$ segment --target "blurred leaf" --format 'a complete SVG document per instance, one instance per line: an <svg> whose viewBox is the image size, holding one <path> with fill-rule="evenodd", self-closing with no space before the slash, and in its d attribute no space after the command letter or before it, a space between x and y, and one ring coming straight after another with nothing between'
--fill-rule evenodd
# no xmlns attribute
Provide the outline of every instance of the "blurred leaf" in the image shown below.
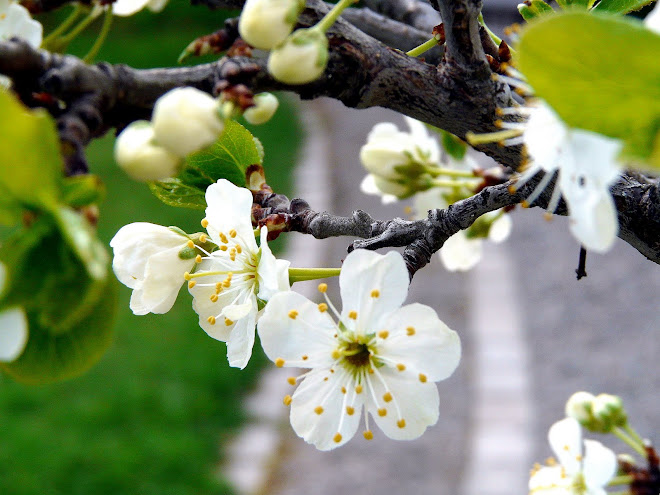
<svg viewBox="0 0 660 495"><path fill-rule="evenodd" d="M568 125L593 131L612 137L622 139L625 143L624 153L649 161L660 126L660 36L647 29L637 20L578 12L568 12L546 17L528 26L522 34L518 47L519 66L538 96L546 100Z"/></svg>
<svg viewBox="0 0 660 495"><path fill-rule="evenodd" d="M459 138L452 134L444 130L440 130L441 134L441 140L443 149L453 158L459 161L463 159L466 153L467 149L467 144Z"/></svg>
<svg viewBox="0 0 660 495"><path fill-rule="evenodd" d="M8 196L18 204L53 211L60 197L60 178L63 164L60 153L60 144L53 120L45 110L28 110L9 92L2 90L0 94L0 147L2 154L0 165L0 185L3 195Z"/></svg>
<svg viewBox="0 0 660 495"><path fill-rule="evenodd" d="M520 3L517 7L522 17L527 21L535 19L539 17L554 13L554 9L549 5L542 0L532 0L527 3Z"/></svg>
<svg viewBox="0 0 660 495"><path fill-rule="evenodd" d="M179 207L183 207L202 210L206 208L205 192L196 187L190 186L182 183L180 179L176 179L154 182L149 184L150 189L154 195L164 203L171 206Z"/></svg>
<svg viewBox="0 0 660 495"><path fill-rule="evenodd" d="M616 14L624 14L638 10L654 1L652 0L602 0L592 9L596 12L606 12Z"/></svg>
<svg viewBox="0 0 660 495"><path fill-rule="evenodd" d="M102 287L102 294L88 310L85 316L65 333L56 333L44 323L39 311L28 311L29 337L27 345L23 353L16 361L2 365L3 369L18 381L30 384L42 384L72 378L86 371L98 361L112 341L112 330L117 294L116 282L113 277L108 277Z"/></svg>
<svg viewBox="0 0 660 495"><path fill-rule="evenodd" d="M77 208L99 203L105 198L105 186L98 176L90 174L78 175L65 178L63 182L63 202L72 207Z"/></svg>

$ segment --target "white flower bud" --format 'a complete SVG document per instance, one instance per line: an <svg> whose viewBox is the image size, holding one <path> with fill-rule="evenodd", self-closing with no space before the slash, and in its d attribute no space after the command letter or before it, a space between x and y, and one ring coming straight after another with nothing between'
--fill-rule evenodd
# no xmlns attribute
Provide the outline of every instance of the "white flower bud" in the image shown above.
<svg viewBox="0 0 660 495"><path fill-rule="evenodd" d="M581 391L573 394L566 403L565 408L565 412L566 416L576 419L580 423L584 425L592 420L592 404L595 398L593 394Z"/></svg>
<svg viewBox="0 0 660 495"><path fill-rule="evenodd" d="M264 92L259 94L254 97L255 105L256 106L246 109L243 115L246 121L253 125L257 125L265 123L269 121L275 113L279 105L279 102L276 96L271 93Z"/></svg>
<svg viewBox="0 0 660 495"><path fill-rule="evenodd" d="M286 39L292 31L299 15L305 6L305 2L300 0L247 0L240 15L238 30L241 36L247 43L259 49L270 50Z"/></svg>
<svg viewBox="0 0 660 495"><path fill-rule="evenodd" d="M22 353L26 345L28 338L28 325L27 318L24 311L21 307L12 307L12 308L0 310L0 362L11 362L17 359Z"/></svg>
<svg viewBox="0 0 660 495"><path fill-rule="evenodd" d="M115 143L114 154L116 162L126 173L136 180L145 181L159 180L177 175L182 161L177 155L154 143L154 129L148 121L137 121L132 123L121 132Z"/></svg>
<svg viewBox="0 0 660 495"><path fill-rule="evenodd" d="M218 101L207 94L192 87L175 88L158 99L154 107L152 119L156 142L181 157L205 148L215 142L224 129L224 121L220 118Z"/></svg>
<svg viewBox="0 0 660 495"><path fill-rule="evenodd" d="M290 36L281 44L276 47L270 54L268 61L268 71L278 81L288 84L306 84L319 78L325 69L328 58L328 41L323 32L313 29L299 29Z"/></svg>
<svg viewBox="0 0 660 495"><path fill-rule="evenodd" d="M163 10L168 1L169 0L117 0L113 5L113 14L119 16L130 16L136 13L146 7L153 12L157 13Z"/></svg>
<svg viewBox="0 0 660 495"><path fill-rule="evenodd" d="M600 394L593 399L592 408L592 413L594 418L605 425L605 430L608 431L611 427L624 426L627 422L627 415L624 408L622 399L620 397L608 394Z"/></svg>

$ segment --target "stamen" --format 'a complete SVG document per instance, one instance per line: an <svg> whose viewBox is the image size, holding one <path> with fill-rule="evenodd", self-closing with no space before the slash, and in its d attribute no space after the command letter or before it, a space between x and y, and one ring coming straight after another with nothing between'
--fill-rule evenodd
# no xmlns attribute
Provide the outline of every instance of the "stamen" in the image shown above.
<svg viewBox="0 0 660 495"><path fill-rule="evenodd" d="M333 436L333 441L336 443L340 443L342 439L342 435L340 433L336 433L334 437Z"/></svg>
<svg viewBox="0 0 660 495"><path fill-rule="evenodd" d="M371 291L370 296L373 298L377 298L381 295L380 294L379 290L375 289Z"/></svg>
<svg viewBox="0 0 660 495"><path fill-rule="evenodd" d="M282 358L277 358L275 361L275 365L280 368L284 366L285 362L286 361Z"/></svg>
<svg viewBox="0 0 660 495"><path fill-rule="evenodd" d="M236 230L232 229L229 232L229 234L231 238L235 238L237 234Z"/></svg>
<svg viewBox="0 0 660 495"><path fill-rule="evenodd" d="M363 389L362 385L358 385L355 387L355 391L357 395L358 394L362 393Z"/></svg>
<svg viewBox="0 0 660 495"><path fill-rule="evenodd" d="M383 400L386 402L388 402L392 401L392 396L390 392L386 392L383 396Z"/></svg>
<svg viewBox="0 0 660 495"><path fill-rule="evenodd" d="M561 198L561 191L558 185L559 184L555 184L550 200L548 204L547 211L552 214L556 211L558 205Z"/></svg>
<svg viewBox="0 0 660 495"><path fill-rule="evenodd" d="M291 395L285 395L285 398L284 396L283 401L284 405L288 406L291 404L292 400L292 399Z"/></svg>
<svg viewBox="0 0 660 495"><path fill-rule="evenodd" d="M405 370L406 368L404 364L400 363L396 365L396 368L401 372Z"/></svg>
<svg viewBox="0 0 660 495"><path fill-rule="evenodd" d="M367 430L363 432L363 436L365 439L366 440L372 440L373 438L373 432L369 430Z"/></svg>
<svg viewBox="0 0 660 495"><path fill-rule="evenodd" d="M427 376L424 374L420 373L419 376L419 381L422 383L426 383L427 381Z"/></svg>
<svg viewBox="0 0 660 495"><path fill-rule="evenodd" d="M290 312L289 310L288 317L291 319L295 320L299 313L295 310L291 310Z"/></svg>
<svg viewBox="0 0 660 495"><path fill-rule="evenodd" d="M387 330L383 330L377 334L381 339L385 339L389 336L389 332Z"/></svg>
<svg viewBox="0 0 660 495"><path fill-rule="evenodd" d="M208 241L208 236L206 234L202 233L199 238L200 243L206 243L207 239Z"/></svg>
<svg viewBox="0 0 660 495"><path fill-rule="evenodd" d="M184 277L185 280L191 280L191 274L189 272L185 272L183 277Z"/></svg>
<svg viewBox="0 0 660 495"><path fill-rule="evenodd" d="M216 302L218 301L218 295L214 293L210 296L210 300L215 303Z"/></svg>
<svg viewBox="0 0 660 495"><path fill-rule="evenodd" d="M230 326L233 325L234 322L231 320L227 318L226 317L224 321L226 326Z"/></svg>
<svg viewBox="0 0 660 495"><path fill-rule="evenodd" d="M522 129L506 129L504 130L488 133L477 134L471 131L466 132L466 140L469 144L474 145L493 143L497 143L506 139L517 137L522 134Z"/></svg>
<svg viewBox="0 0 660 495"><path fill-rule="evenodd" d="M198 254L195 259L195 262L199 264L200 263L202 262L202 256Z"/></svg>
<svg viewBox="0 0 660 495"><path fill-rule="evenodd" d="M525 200L530 207L538 197L545 189L554 176L555 172L551 173L546 173L543 177L539 182L530 196Z"/></svg>
<svg viewBox="0 0 660 495"><path fill-rule="evenodd" d="M317 406L314 410L314 411L317 415L321 415L324 411L323 407L319 406Z"/></svg>
<svg viewBox="0 0 660 495"><path fill-rule="evenodd" d="M212 325L214 325L216 322L216 318L213 316L209 316L207 319L208 323Z"/></svg>
<svg viewBox="0 0 660 495"><path fill-rule="evenodd" d="M238 245L237 243L236 248L236 250L238 254L241 254L242 252L242 248L239 243Z"/></svg>
<svg viewBox="0 0 660 495"><path fill-rule="evenodd" d="M196 247L195 246L194 242L192 240L188 240L187 243L187 247L192 248Z"/></svg>
<svg viewBox="0 0 660 495"><path fill-rule="evenodd" d="M219 249L222 251L227 251L228 249L229 248L225 245L221 245L220 247L219 245Z"/></svg>
<svg viewBox="0 0 660 495"><path fill-rule="evenodd" d="M205 218L201 220L201 224L203 228L207 228L209 224L209 221Z"/></svg>
<svg viewBox="0 0 660 495"><path fill-rule="evenodd" d="M318 303L318 310L323 313L324 312L326 312L328 308L328 305L324 303L320 303L319 305Z"/></svg>
<svg viewBox="0 0 660 495"><path fill-rule="evenodd" d="M397 426L400 428L404 428L406 425L405 419L401 419L397 421Z"/></svg>
<svg viewBox="0 0 660 495"><path fill-rule="evenodd" d="M381 417L383 417L387 415L387 410L384 408L379 408L377 411L378 415Z"/></svg>
<svg viewBox="0 0 660 495"><path fill-rule="evenodd" d="M227 244L228 242L228 240L225 234L221 232L220 231L219 236L220 238L222 243Z"/></svg>
<svg viewBox="0 0 660 495"><path fill-rule="evenodd" d="M349 416L352 416L354 414L355 410L352 406L346 406L346 411Z"/></svg>
<svg viewBox="0 0 660 495"><path fill-rule="evenodd" d="M294 377L288 377L287 380L288 383L293 386L294 385L296 384L296 378Z"/></svg>
<svg viewBox="0 0 660 495"><path fill-rule="evenodd" d="M307 355L303 355L302 358L303 362L304 361L308 360L308 356Z"/></svg>
<svg viewBox="0 0 660 495"><path fill-rule="evenodd" d="M326 293L328 287L326 283L320 283L317 288L318 288L318 291L322 293Z"/></svg>
<svg viewBox="0 0 660 495"><path fill-rule="evenodd" d="M356 311L355 312L354 310L349 312L348 317L351 319L356 320L358 315Z"/></svg>
<svg viewBox="0 0 660 495"><path fill-rule="evenodd" d="M188 284L188 288L191 289L196 285L196 282L194 281L190 281Z"/></svg>
<svg viewBox="0 0 660 495"><path fill-rule="evenodd" d="M407 326L406 332L408 336L412 336L415 335L415 328L411 326L409 326L408 328Z"/></svg>

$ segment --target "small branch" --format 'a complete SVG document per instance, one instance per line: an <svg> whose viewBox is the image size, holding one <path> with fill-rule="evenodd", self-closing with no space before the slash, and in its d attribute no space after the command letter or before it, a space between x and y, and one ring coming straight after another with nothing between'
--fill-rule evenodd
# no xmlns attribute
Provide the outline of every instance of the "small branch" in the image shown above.
<svg viewBox="0 0 660 495"><path fill-rule="evenodd" d="M587 277L586 266L586 258L587 252L585 248L581 245L579 255L579 263L577 269L575 270L577 278L577 280L581 280L583 277Z"/></svg>

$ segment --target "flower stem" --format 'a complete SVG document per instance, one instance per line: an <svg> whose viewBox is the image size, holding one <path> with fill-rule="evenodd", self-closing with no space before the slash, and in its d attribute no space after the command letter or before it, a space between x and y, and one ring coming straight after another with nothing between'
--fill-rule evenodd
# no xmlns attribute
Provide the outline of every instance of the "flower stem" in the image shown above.
<svg viewBox="0 0 660 495"><path fill-rule="evenodd" d="M475 178L474 172L472 171L449 169L450 168L430 167L426 167L425 171L433 177L437 177L442 175L450 177L459 178Z"/></svg>
<svg viewBox="0 0 660 495"><path fill-rule="evenodd" d="M416 57L424 53L432 48L438 44L438 43L435 37L432 38L407 52L405 54L412 57Z"/></svg>
<svg viewBox="0 0 660 495"><path fill-rule="evenodd" d="M519 136L523 133L518 129L508 129L489 133L477 134L470 131L466 133L466 140L469 144L474 145L492 143Z"/></svg>
<svg viewBox="0 0 660 495"><path fill-rule="evenodd" d="M113 21L112 4L109 4L106 9L104 18L102 26L98 36L95 42L88 52L83 58L82 60L87 63L92 63L98 52L104 43L110 31L111 26Z"/></svg>
<svg viewBox="0 0 660 495"><path fill-rule="evenodd" d="M64 48L70 43L86 29L91 23L95 21L104 9L97 6L92 8L88 15L76 26L68 33L64 36L61 37L58 41Z"/></svg>
<svg viewBox="0 0 660 495"><path fill-rule="evenodd" d="M343 11L353 3L356 1L354 0L340 0L324 17L313 29L318 29L325 33L334 23Z"/></svg>
<svg viewBox="0 0 660 495"><path fill-rule="evenodd" d="M641 445L644 445L644 441L640 435L627 423L626 424L623 428L631 437Z"/></svg>
<svg viewBox="0 0 660 495"><path fill-rule="evenodd" d="M618 476L614 477L608 482L608 486L625 485L631 484L634 479L635 478L631 475L621 475L623 476ZM611 494L613 492L607 492Z"/></svg>
<svg viewBox="0 0 660 495"><path fill-rule="evenodd" d="M612 429L612 433L629 446L644 458L646 458L647 454L642 444L638 442L629 436L619 427L615 427Z"/></svg>
<svg viewBox="0 0 660 495"><path fill-rule="evenodd" d="M481 26L483 26L495 44L499 45L502 41L502 39L500 38L493 32L489 29L484 20L483 15L481 12L478 17L478 21Z"/></svg>
<svg viewBox="0 0 660 495"><path fill-rule="evenodd" d="M73 25L82 12L83 8L81 4L76 4L67 17L63 22L43 39L41 46L45 49L50 49L49 45L53 42L53 40L59 37Z"/></svg>
<svg viewBox="0 0 660 495"><path fill-rule="evenodd" d="M289 268L289 280L291 284L302 281L314 280L337 276L341 273L341 268Z"/></svg>

